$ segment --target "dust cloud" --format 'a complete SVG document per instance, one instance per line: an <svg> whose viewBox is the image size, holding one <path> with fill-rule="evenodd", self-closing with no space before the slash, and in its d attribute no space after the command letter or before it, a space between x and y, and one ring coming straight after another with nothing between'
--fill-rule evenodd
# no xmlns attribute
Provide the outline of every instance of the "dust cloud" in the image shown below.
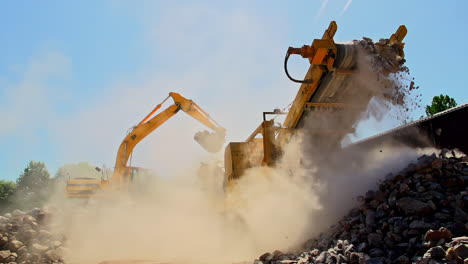
<svg viewBox="0 0 468 264"><path fill-rule="evenodd" d="M288 145L282 160L277 168L262 167L250 169L230 192L223 192L222 169L212 164L205 164L201 169L189 168L179 176L167 179L147 175L147 179L139 179L140 184L136 192L112 194L81 204L82 201L67 201L61 204L50 204L57 212L53 227L54 231L67 237L68 259L76 263L96 263L106 260L150 260L175 263L232 263L251 260L264 252L278 249L284 251L300 249L306 240L324 230L358 202L352 199L375 185L377 179L382 178L390 171L397 171L417 156L417 152L408 148L388 149L380 156L370 151L362 153L367 163L358 162L354 159L326 169L311 163L304 165L303 138L298 136Z"/></svg>
<svg viewBox="0 0 468 264"><path fill-rule="evenodd" d="M106 260L150 260L175 263L231 263L253 259L263 252L277 249L285 251L299 249L307 239L319 233L335 221L358 201L351 199L372 187L390 171L397 171L418 155L417 151L409 148L388 146L379 156L372 150L366 149L346 154L338 152L339 146L352 128L367 115L385 112L387 108L378 108L378 104L369 107L370 100L376 97L388 103L382 105L403 105L395 86L374 78L375 69L360 67L361 71L344 88L351 92L342 94L340 99L353 100L364 107L353 111L343 111L341 115L315 117L309 114L301 131L283 149L282 158L275 168L261 167L249 169L229 193L225 190L222 162L208 158L208 162L199 167L181 163L175 169L179 172L171 178L148 175L137 179L128 193L106 193L87 202L55 199L49 205L57 211L53 225L54 231L67 237L68 259L75 263L96 263ZM319 135L310 131L324 129L329 128L345 132ZM322 127L311 126L318 124Z"/></svg>
<svg viewBox="0 0 468 264"><path fill-rule="evenodd" d="M206 130L198 132L194 135L194 140L198 142L203 148L209 152L214 153L219 152L222 148L225 142L225 139L226 135L224 130L218 130L215 132L210 132Z"/></svg>
<svg viewBox="0 0 468 264"><path fill-rule="evenodd" d="M305 170L291 170L296 164L290 164L285 169L259 168L252 168L239 183L237 189L226 194L223 190L223 174L220 168L212 164L206 164L200 168L190 168L176 177L168 178L152 177L138 180L139 189L135 192L114 194L109 193L84 205L78 201L52 202L50 206L58 212L52 229L67 236L67 245L70 250L67 258L77 263L97 263L104 260L123 259L142 259L164 261L175 263L229 263L256 258L258 254L273 248L287 249L296 247L304 240L303 231L309 224L307 215L320 207L310 190L306 185ZM290 160L297 160L294 156L300 155L291 147Z"/></svg>

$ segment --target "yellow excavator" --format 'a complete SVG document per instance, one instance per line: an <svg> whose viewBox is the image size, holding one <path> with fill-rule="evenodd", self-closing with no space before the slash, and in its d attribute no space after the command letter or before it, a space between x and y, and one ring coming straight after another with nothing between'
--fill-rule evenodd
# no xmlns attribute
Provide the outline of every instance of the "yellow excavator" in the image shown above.
<svg viewBox="0 0 468 264"><path fill-rule="evenodd" d="M193 101L188 99L177 93L171 92L168 96L149 113L142 121L132 128L123 140L118 149L114 170L112 176L108 179L80 178L76 178L68 180L66 186L66 193L68 197L81 197L86 198L95 196L101 190L126 190L134 177L135 177L142 168L133 167L127 165L134 149L137 144L181 110L185 112L212 130L213 132L204 131L196 133L194 139L209 152L217 152L221 150L225 140L225 129L218 124L199 106ZM156 115L156 113L169 98L173 99L174 103L161 112Z"/></svg>

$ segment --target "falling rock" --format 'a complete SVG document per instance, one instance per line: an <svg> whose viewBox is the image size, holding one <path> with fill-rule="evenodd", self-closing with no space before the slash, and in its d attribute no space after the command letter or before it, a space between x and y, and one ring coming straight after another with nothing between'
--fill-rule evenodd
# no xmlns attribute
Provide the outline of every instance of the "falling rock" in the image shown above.
<svg viewBox="0 0 468 264"><path fill-rule="evenodd" d="M398 208L399 208L408 216L424 216L429 214L433 211L430 205L426 203L420 201L413 198L408 197L404 197L404 198L399 199L396 204Z"/></svg>

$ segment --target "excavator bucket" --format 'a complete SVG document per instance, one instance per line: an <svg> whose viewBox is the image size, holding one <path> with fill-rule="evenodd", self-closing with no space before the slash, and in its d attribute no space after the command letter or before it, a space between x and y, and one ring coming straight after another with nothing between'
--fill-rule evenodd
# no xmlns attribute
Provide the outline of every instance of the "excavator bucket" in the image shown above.
<svg viewBox="0 0 468 264"><path fill-rule="evenodd" d="M224 144L225 140L225 131L223 130L219 130L215 132L210 132L206 130L198 132L194 135L194 140L198 142L201 146L209 152L214 153L219 152L222 148Z"/></svg>

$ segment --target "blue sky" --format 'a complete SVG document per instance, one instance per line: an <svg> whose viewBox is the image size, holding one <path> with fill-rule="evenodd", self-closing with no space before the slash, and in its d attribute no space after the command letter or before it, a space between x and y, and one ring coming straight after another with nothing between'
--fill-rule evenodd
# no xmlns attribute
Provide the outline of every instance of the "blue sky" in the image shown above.
<svg viewBox="0 0 468 264"><path fill-rule="evenodd" d="M365 36L376 39L390 36L402 23L408 27L405 50L407 62L423 96L423 104L429 104L433 96L442 93L451 95L460 103L468 102L464 77L468 52L461 46L468 41L466 10L468 6L467 1L375 1L353 0L281 1L235 1L227 3L208 1L19 1L0 2L0 22L2 29L0 36L0 146L4 149L0 153L0 179L15 179L31 159L45 161L52 174L63 164L85 161L99 165L113 166L115 153L128 128L140 120L171 91L179 92L197 102L228 130L230 142L244 140L261 121L261 112L288 105L296 94L298 86L286 80L282 67L285 50L290 46L301 46L322 35L331 20L336 20L339 28L334 40L347 41ZM204 127L182 115L171 120L135 150L135 165L154 168L167 172L185 162L195 165L203 151L192 141L192 134ZM306 62L295 59L291 69L297 77L303 75L307 68ZM386 129L384 124L377 124L370 130L375 131ZM416 118L423 114L423 110L413 114Z"/></svg>

